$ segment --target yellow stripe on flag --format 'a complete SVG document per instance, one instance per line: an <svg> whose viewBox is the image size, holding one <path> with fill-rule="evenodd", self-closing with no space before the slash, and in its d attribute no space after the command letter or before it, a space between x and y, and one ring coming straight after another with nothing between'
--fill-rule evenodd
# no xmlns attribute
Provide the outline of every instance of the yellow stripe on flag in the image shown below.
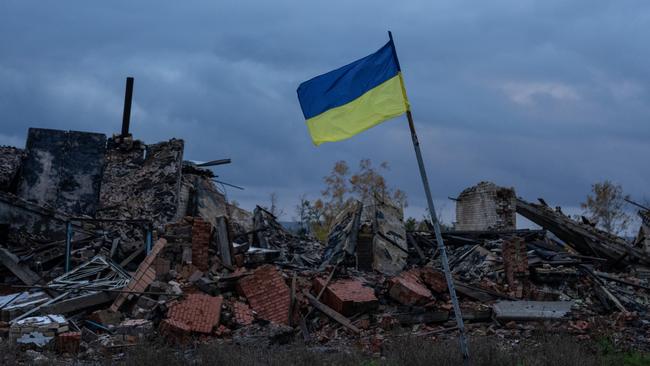
<svg viewBox="0 0 650 366"><path fill-rule="evenodd" d="M349 103L329 110L306 121L310 134L315 145L319 145L325 142L332 142L347 139L384 121L403 114L410 108L403 85L401 72L395 76L391 78Z"/></svg>

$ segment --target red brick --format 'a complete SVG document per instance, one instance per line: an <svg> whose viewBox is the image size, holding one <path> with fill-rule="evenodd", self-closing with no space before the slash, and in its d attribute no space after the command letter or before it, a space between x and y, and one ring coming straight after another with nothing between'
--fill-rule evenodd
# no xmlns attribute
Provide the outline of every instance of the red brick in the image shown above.
<svg viewBox="0 0 650 366"><path fill-rule="evenodd" d="M371 309L377 306L378 301L372 288L364 286L364 282L353 279L344 279L331 282L327 287L321 298L322 302L341 314L348 316ZM325 284L325 280L321 278L314 278L314 289L319 293Z"/></svg>
<svg viewBox="0 0 650 366"><path fill-rule="evenodd" d="M528 277L529 277L527 250L526 244L522 238L514 237L503 242L502 247L502 256L503 260L505 277L509 287L511 295L520 298L528 294L530 286Z"/></svg>
<svg viewBox="0 0 650 366"><path fill-rule="evenodd" d="M222 296L214 297L203 294L189 294L187 298L171 306L167 314L169 320L168 325L174 326L175 330L188 331L208 334L212 332L213 328L219 325L221 311L221 307L223 300Z"/></svg>
<svg viewBox="0 0 650 366"><path fill-rule="evenodd" d="M421 282L418 268L403 272L390 280L390 286L389 295L394 299L404 305L420 305L429 302L432 298L432 292Z"/></svg>
<svg viewBox="0 0 650 366"><path fill-rule="evenodd" d="M237 288L239 293L246 297L252 309L263 319L282 324L288 324L288 315L290 304L290 291L281 274L273 265L265 265L256 269L251 275L244 277L238 281Z"/></svg>
<svg viewBox="0 0 650 366"><path fill-rule="evenodd" d="M242 302L237 301L232 304L232 309L235 319L235 323L243 326L252 324L254 319L254 315L252 309L246 304Z"/></svg>
<svg viewBox="0 0 650 366"><path fill-rule="evenodd" d="M67 332L59 334L56 338L56 344L58 352L63 353L77 353L79 350L81 339L81 332Z"/></svg>
<svg viewBox="0 0 650 366"><path fill-rule="evenodd" d="M199 269L204 272L209 269L209 255L208 251L211 234L211 224L198 217L195 217L192 225L192 264Z"/></svg>
<svg viewBox="0 0 650 366"><path fill-rule="evenodd" d="M445 276L442 271L436 270L431 267L424 267L419 269L420 278L431 290L437 293L444 293L448 291L448 288Z"/></svg>

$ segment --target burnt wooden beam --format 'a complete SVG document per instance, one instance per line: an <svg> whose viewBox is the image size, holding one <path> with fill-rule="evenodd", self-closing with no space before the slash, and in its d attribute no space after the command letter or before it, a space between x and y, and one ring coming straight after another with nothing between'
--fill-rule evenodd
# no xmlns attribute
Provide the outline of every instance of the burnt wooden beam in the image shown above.
<svg viewBox="0 0 650 366"><path fill-rule="evenodd" d="M360 329L355 326L350 322L348 318L337 312L333 309L322 303L306 291L303 293L313 307L320 311L356 334L360 334Z"/></svg>

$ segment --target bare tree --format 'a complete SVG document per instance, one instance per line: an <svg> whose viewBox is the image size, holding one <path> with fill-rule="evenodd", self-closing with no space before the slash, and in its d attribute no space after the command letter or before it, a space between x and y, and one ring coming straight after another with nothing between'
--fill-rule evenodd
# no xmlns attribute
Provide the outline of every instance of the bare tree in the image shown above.
<svg viewBox="0 0 650 366"><path fill-rule="evenodd" d="M624 195L621 185L615 184L608 180L593 184L591 192L587 197L586 201L581 204L585 216L598 227L611 234L621 234L627 229L631 221L630 215L624 210L625 204L624 199L629 199L629 195Z"/></svg>
<svg viewBox="0 0 650 366"><path fill-rule="evenodd" d="M389 169L388 163L384 162L380 164L378 168L374 167L370 159L362 159L359 164L359 170L352 175L348 164L344 161L337 161L329 175L324 178L326 188L322 192L322 198L313 202L312 209L322 217L324 227L329 227L332 221L350 199L354 198L364 202L371 197L379 197L382 199L390 201L404 209L407 204L407 197L404 191L395 188L391 188L382 174L382 170L385 171Z"/></svg>
<svg viewBox="0 0 650 366"><path fill-rule="evenodd" d="M364 203L369 197L379 197L384 200L388 199L403 209L407 206L406 193L400 190L388 187L386 180L380 170L388 171L389 167L387 162L382 162L377 170L374 168L370 159L362 159L359 164L359 171L351 176L350 180L351 188L351 193L356 195Z"/></svg>
<svg viewBox="0 0 650 366"><path fill-rule="evenodd" d="M284 215L284 210L278 207L278 196L276 192L272 192L269 197L270 201L270 207L266 208L267 210L277 218L279 218Z"/></svg>
<svg viewBox="0 0 650 366"><path fill-rule="evenodd" d="M304 194L299 197L299 203L296 205L295 210L297 217L296 219L300 222L301 227L300 234L305 235L312 232L314 230L314 226L320 224L320 220L321 212L317 209L316 209L315 205L306 198Z"/></svg>

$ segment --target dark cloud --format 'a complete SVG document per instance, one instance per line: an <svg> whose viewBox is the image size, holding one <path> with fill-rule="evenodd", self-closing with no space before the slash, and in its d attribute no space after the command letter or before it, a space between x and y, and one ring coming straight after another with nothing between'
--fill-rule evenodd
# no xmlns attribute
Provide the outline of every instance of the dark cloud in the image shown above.
<svg viewBox="0 0 650 366"><path fill-rule="evenodd" d="M650 54L645 37L650 30L650 5L642 1L597 2L589 1L497 1L481 3L466 1L350 1L306 2L302 1L214 2L114 1L100 4L83 1L44 2L8 0L0 3L0 120L0 143L22 145L28 126L99 131L109 134L119 131L125 75L136 76L133 134L149 142L178 136L187 140L187 159L201 160L231 157L235 163L216 169L223 180L247 187L245 192L229 189L230 196L247 206L266 200L270 192L277 191L288 212L300 193L317 196L321 187L321 179L336 160L343 159L355 164L361 157L390 162L389 180L409 192L413 215L422 215L424 199L405 121L401 117L345 142L312 147L294 92L302 81L363 56L380 47L387 40L386 29L394 32L433 188L439 203L482 179L513 187L526 198L544 197L551 203L576 207L593 182L604 179L618 181L635 198L645 195L650 174L643 161L649 156L650 74L647 64Z"/></svg>

